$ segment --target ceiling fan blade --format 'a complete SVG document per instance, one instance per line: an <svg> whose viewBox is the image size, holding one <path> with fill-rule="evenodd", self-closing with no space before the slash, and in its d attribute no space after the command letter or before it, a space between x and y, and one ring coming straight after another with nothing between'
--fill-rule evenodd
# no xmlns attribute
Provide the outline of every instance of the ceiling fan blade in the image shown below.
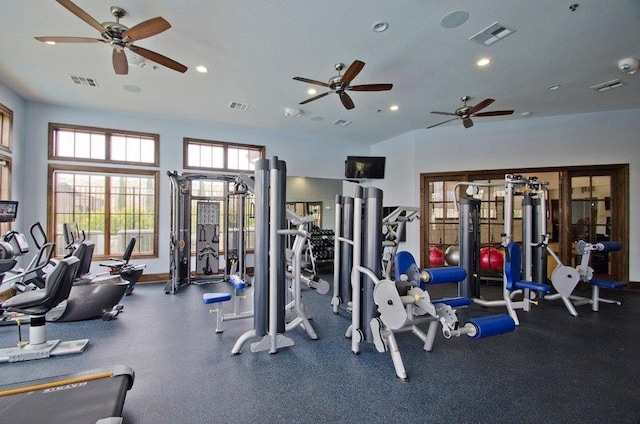
<svg viewBox="0 0 640 424"><path fill-rule="evenodd" d="M457 117L435 124L427 127L425 128L428 129L444 124L458 119Z"/></svg>
<svg viewBox="0 0 640 424"><path fill-rule="evenodd" d="M305 104L313 101L323 97L331 93L330 91L323 93L308 99L304 101L299 103L300 105Z"/></svg>
<svg viewBox="0 0 640 424"><path fill-rule="evenodd" d="M473 126L473 121L469 118L464 118L463 120L463 124L465 128L469 128Z"/></svg>
<svg viewBox="0 0 640 424"><path fill-rule="evenodd" d="M130 45L129 48L132 52L136 53L156 63L174 70L182 73L186 72L188 68L180 63L160 54L144 48L138 46Z"/></svg>
<svg viewBox="0 0 640 424"><path fill-rule="evenodd" d="M318 85L325 87L329 87L329 84L322 82L305 78L301 77L293 77L293 79L299 81L308 83Z"/></svg>
<svg viewBox="0 0 640 424"><path fill-rule="evenodd" d="M365 63L356 59L347 69L342 77L342 86L348 86L351 81L358 75L365 65Z"/></svg>
<svg viewBox="0 0 640 424"><path fill-rule="evenodd" d="M106 31L105 27L102 25L82 9L75 4L69 0L57 0L57 2L74 14L81 19L93 27L97 30L102 34Z"/></svg>
<svg viewBox="0 0 640 424"><path fill-rule="evenodd" d="M492 99L488 98L472 107L471 107L468 113L469 115L474 114L479 111L485 108L494 102L495 102L495 99Z"/></svg>
<svg viewBox="0 0 640 424"><path fill-rule="evenodd" d="M353 109L355 106L350 96L344 92L340 92L339 95L342 103L347 110Z"/></svg>
<svg viewBox="0 0 640 424"><path fill-rule="evenodd" d="M436 111L432 111L429 113L436 114L451 116L459 116L455 113L445 112Z"/></svg>
<svg viewBox="0 0 640 424"><path fill-rule="evenodd" d="M128 75L128 64L126 56L123 50L119 50L113 49L112 58L113 65L116 75Z"/></svg>
<svg viewBox="0 0 640 424"><path fill-rule="evenodd" d="M133 42L142 39L150 37L160 33L172 27L163 17L156 17L138 24L129 29L122 34L123 39L127 37Z"/></svg>
<svg viewBox="0 0 640 424"><path fill-rule="evenodd" d="M496 116L509 115L513 114L514 110L500 110L498 111L481 112L479 113L473 114L473 116Z"/></svg>
<svg viewBox="0 0 640 424"><path fill-rule="evenodd" d="M393 86L392 84L366 84L364 85L348 86L347 89L353 91L382 91L391 90Z"/></svg>
<svg viewBox="0 0 640 424"><path fill-rule="evenodd" d="M100 42L104 43L105 41L102 39L98 39L86 37L77 37L57 36L52 37L35 37L36 40L43 42L66 43L95 43Z"/></svg>

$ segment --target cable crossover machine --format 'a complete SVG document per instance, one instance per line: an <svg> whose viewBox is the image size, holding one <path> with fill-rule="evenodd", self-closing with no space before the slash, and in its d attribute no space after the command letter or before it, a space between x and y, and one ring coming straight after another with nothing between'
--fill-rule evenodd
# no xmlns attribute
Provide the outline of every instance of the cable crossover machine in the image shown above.
<svg viewBox="0 0 640 424"><path fill-rule="evenodd" d="M170 242L170 279L165 286L165 294L176 294L181 287L190 284L206 284L216 282L227 281L230 275L236 275L246 282L247 216L252 216L254 205L253 196L236 176L224 175L181 175L175 172L167 172L171 183L172 212ZM223 190L215 191L210 187L218 181ZM224 250L220 243L222 229L224 233ZM221 209L223 218L224 230L220 224ZM195 220L192 211L195 206ZM220 260L224 260L222 268Z"/></svg>

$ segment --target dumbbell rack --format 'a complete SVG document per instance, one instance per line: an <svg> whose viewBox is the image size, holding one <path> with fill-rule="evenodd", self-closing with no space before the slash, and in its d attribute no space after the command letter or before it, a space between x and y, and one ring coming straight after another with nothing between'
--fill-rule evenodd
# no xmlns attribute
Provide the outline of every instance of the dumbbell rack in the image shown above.
<svg viewBox="0 0 640 424"><path fill-rule="evenodd" d="M306 270L316 275L318 266L332 266L334 259L334 242L335 234L333 230L327 229L322 229L320 230L312 231L308 240L309 246L307 253L311 269Z"/></svg>

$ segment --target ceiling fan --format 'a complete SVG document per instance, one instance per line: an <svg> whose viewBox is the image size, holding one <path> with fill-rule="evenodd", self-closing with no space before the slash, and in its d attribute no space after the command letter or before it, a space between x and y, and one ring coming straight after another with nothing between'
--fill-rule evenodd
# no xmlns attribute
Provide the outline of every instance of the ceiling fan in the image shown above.
<svg viewBox="0 0 640 424"><path fill-rule="evenodd" d="M105 22L101 24L70 0L55 0L60 4L81 19L99 31L102 36L101 40L96 38L59 36L49 37L34 37L38 40L47 43L103 43L108 44L113 48L112 59L114 70L117 75L128 75L128 65L125 48L156 63L177 71L183 73L189 68L171 59L153 51L134 45L133 42L156 35L172 27L164 18L158 17L145 21L129 28L119 23L119 19L125 15L125 11L121 7L114 6L110 7L111 14L116 18L116 22Z"/></svg>
<svg viewBox="0 0 640 424"><path fill-rule="evenodd" d="M458 119L462 119L463 124L465 128L469 128L473 126L472 117L478 117L497 116L513 114L514 110L504 110L484 112L478 112L491 104L496 100L488 98L474 106L467 105L467 101L471 98L468 96L461 97L463 105L455 110L453 113L447 112L432 111L431 113L435 114L446 115L456 117L427 127L427 129Z"/></svg>
<svg viewBox="0 0 640 424"><path fill-rule="evenodd" d="M363 61L355 60L346 70L341 76L340 72L344 69L344 64L338 62L334 66L335 70L338 71L338 75L329 79L328 83L301 77L294 77L293 79L299 81L321 86L331 89L330 90L299 103L305 104L323 97L333 92L339 95L341 102L347 110L353 109L355 106L352 99L345 91L384 91L392 89L393 84L378 84L350 85L351 81L358 75L365 65Z"/></svg>

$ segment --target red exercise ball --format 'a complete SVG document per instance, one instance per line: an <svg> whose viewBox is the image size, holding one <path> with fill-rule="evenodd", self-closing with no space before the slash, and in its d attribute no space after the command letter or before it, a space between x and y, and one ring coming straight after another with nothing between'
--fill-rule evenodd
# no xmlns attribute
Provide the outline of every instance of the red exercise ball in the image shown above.
<svg viewBox="0 0 640 424"><path fill-rule="evenodd" d="M444 264L444 255L443 250L439 248L434 246L430 246L429 249L429 263L431 267L436 266L443 266Z"/></svg>
<svg viewBox="0 0 640 424"><path fill-rule="evenodd" d="M503 267L504 258L502 252L496 248L490 247L484 247L480 249L480 257L479 255L480 265L481 269L488 270L501 270Z"/></svg>

